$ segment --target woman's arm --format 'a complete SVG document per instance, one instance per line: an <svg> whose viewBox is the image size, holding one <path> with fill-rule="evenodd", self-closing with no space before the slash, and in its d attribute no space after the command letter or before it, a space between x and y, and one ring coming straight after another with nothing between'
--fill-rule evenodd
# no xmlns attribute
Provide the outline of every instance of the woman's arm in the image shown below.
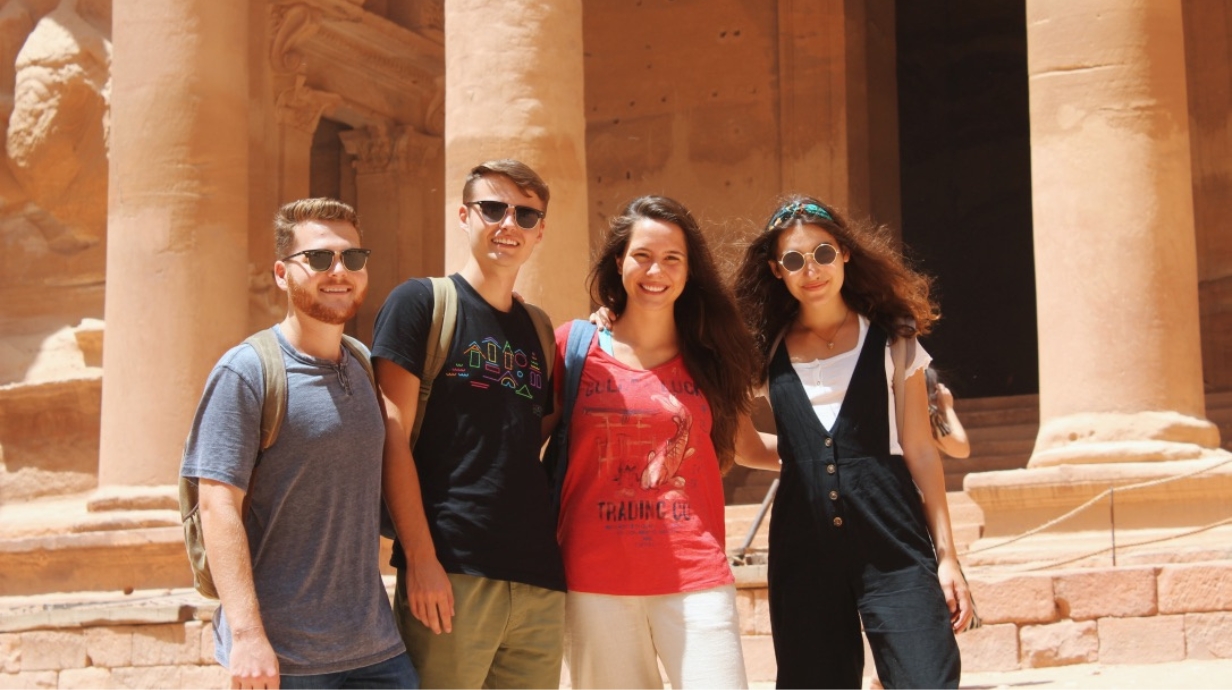
<svg viewBox="0 0 1232 690"><path fill-rule="evenodd" d="M777 435L756 431L749 414L742 412L739 419L735 442L736 460L737 464L756 469L780 471L781 465L777 450Z"/></svg>
<svg viewBox="0 0 1232 690"><path fill-rule="evenodd" d="M923 496L924 509L938 562L938 575L951 615L952 625L955 631L965 629L973 610L969 589L959 567L951 527L941 461L932 437L928 414L925 374L922 368L905 381L906 404L904 412L902 445L907 466L913 479Z"/></svg>
<svg viewBox="0 0 1232 690"><path fill-rule="evenodd" d="M952 393L943 383L937 382L937 406L945 418L950 433L944 436L936 437L935 442L938 448L947 455L954 458L968 458L971 452L970 443L966 432L955 412Z"/></svg>

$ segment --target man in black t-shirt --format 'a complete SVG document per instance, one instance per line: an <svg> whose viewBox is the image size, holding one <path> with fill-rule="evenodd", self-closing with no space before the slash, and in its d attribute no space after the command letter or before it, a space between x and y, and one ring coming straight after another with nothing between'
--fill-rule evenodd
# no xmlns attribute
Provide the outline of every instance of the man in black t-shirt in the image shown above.
<svg viewBox="0 0 1232 690"><path fill-rule="evenodd" d="M466 178L459 217L472 253L462 271L449 277L457 289L457 324L443 369L434 380L420 434L413 449L410 440L427 353L438 345L428 336L433 318L433 288L428 280L409 280L394 290L377 316L372 350L378 383L386 408L384 495L399 536L393 558L398 577L394 606L400 631L425 687L559 687L562 654L565 580L549 501L550 487L539 461L542 418L551 412L552 400L545 355L529 313L512 295L517 274L542 238L549 191L542 179L524 163L500 159L476 166Z"/></svg>

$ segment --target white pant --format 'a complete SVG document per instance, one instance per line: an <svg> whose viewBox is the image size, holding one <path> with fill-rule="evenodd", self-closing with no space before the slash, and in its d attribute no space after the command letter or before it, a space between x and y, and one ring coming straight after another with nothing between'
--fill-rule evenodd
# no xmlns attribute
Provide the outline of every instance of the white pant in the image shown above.
<svg viewBox="0 0 1232 690"><path fill-rule="evenodd" d="M734 584L702 591L660 596L623 596L568 592L566 606L566 655L574 688L663 688L658 662L661 658L672 688L747 688L736 605L736 592Z"/></svg>

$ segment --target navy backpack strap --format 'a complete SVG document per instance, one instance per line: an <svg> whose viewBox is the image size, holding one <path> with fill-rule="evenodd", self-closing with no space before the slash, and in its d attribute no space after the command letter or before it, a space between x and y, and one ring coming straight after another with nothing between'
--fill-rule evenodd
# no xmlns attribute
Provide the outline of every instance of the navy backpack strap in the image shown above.
<svg viewBox="0 0 1232 690"><path fill-rule="evenodd" d="M558 515L561 501L561 494L568 464L569 430L573 408L577 399L582 371L588 351L597 327L588 321L574 320L571 327L565 350L564 364L563 397L561 416L549 444L544 460L546 469L552 482L552 508L554 513Z"/></svg>

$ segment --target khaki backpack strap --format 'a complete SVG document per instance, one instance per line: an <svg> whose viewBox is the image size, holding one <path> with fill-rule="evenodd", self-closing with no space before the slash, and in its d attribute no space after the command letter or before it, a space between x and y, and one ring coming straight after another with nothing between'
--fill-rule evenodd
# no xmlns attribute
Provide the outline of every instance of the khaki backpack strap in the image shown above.
<svg viewBox="0 0 1232 690"><path fill-rule="evenodd" d="M545 358L545 369L544 374L545 380L549 379L554 371L554 363L556 351L555 335L550 318L543 309L529 303L523 303L535 326Z"/></svg>
<svg viewBox="0 0 1232 690"><path fill-rule="evenodd" d="M434 380L439 375L448 356L457 320L457 292L455 284L449 277L435 277L430 279L434 297L432 321L425 350L425 361L423 374L421 378L416 415L412 431L412 447L419 434Z"/></svg>
<svg viewBox="0 0 1232 690"><path fill-rule="evenodd" d="M262 366L264 391L261 426L261 450L267 450L276 440L286 411L287 401L287 377L281 349L276 335L272 329L263 330L247 338L245 342L255 349Z"/></svg>
<svg viewBox="0 0 1232 690"><path fill-rule="evenodd" d="M375 391L375 378L369 350L358 340L350 336L344 334L342 337L342 344L350 353L363 367Z"/></svg>

